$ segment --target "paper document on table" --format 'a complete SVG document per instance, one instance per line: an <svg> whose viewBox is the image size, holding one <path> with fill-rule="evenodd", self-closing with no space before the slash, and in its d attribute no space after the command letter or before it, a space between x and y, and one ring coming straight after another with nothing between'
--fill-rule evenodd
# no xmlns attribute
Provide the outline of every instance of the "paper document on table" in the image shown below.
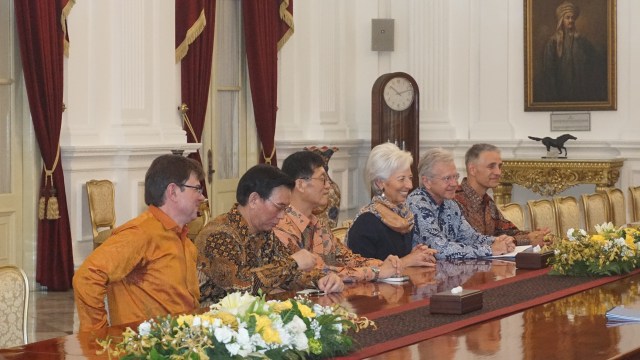
<svg viewBox="0 0 640 360"><path fill-rule="evenodd" d="M485 257L488 258L494 259L503 258L515 258L516 254L520 253L529 249L533 246L529 245L523 245L521 246L516 246L515 250L509 253L504 254L500 255L496 255Z"/></svg>

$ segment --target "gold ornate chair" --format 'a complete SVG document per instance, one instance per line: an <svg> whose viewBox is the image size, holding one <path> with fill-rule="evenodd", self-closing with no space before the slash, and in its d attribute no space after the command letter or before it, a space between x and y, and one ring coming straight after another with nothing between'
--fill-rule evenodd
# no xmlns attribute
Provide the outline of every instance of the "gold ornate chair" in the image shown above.
<svg viewBox="0 0 640 360"><path fill-rule="evenodd" d="M349 229L349 227L347 226L340 226L342 227L337 227L332 229L332 232L333 234L338 240L339 241L344 244L344 240Z"/></svg>
<svg viewBox="0 0 640 360"><path fill-rule="evenodd" d="M595 225L599 225L603 223L609 222L610 217L609 214L609 206L607 196L603 193L595 193L591 194L583 194L581 195L583 207L585 230L592 233L595 232Z"/></svg>
<svg viewBox="0 0 640 360"><path fill-rule="evenodd" d="M629 189L630 200L632 212L632 222L639 222L640 220L640 186L630 186Z"/></svg>
<svg viewBox="0 0 640 360"><path fill-rule="evenodd" d="M576 198L572 196L565 196L563 197L554 197L553 199L556 210L558 231L558 236L565 236L567 232L570 228L577 229L581 229L581 215L579 206Z"/></svg>
<svg viewBox="0 0 640 360"><path fill-rule="evenodd" d="M608 201L609 207L609 218L612 223L617 227L623 226L627 223L626 216L625 196L622 190L618 188L609 188L605 193Z"/></svg>
<svg viewBox="0 0 640 360"><path fill-rule="evenodd" d="M115 192L113 183L108 180L89 180L86 184L91 222L94 242L94 249L104 242L110 236L115 225L116 218L115 215Z"/></svg>
<svg viewBox="0 0 640 360"><path fill-rule="evenodd" d="M527 206L529 211L531 223L531 229L549 228L552 234L558 235L557 232L558 231L555 207L551 199L539 199L537 200L531 200L527 201Z"/></svg>
<svg viewBox="0 0 640 360"><path fill-rule="evenodd" d="M198 234L202 229L209 221L211 216L210 213L210 209L209 204L206 198L200 205L198 213L198 217L192 221L188 225L188 232L187 236L193 241L195 241L195 239Z"/></svg>
<svg viewBox="0 0 640 360"><path fill-rule="evenodd" d="M0 340L0 348L4 348L27 344L27 317L29 294L29 288L27 276L21 269L15 266L0 266L0 305Z"/></svg>
<svg viewBox="0 0 640 360"><path fill-rule="evenodd" d="M525 230L525 223L524 212L520 204L516 203L510 203L499 206L499 209L503 216L514 224L521 230Z"/></svg>

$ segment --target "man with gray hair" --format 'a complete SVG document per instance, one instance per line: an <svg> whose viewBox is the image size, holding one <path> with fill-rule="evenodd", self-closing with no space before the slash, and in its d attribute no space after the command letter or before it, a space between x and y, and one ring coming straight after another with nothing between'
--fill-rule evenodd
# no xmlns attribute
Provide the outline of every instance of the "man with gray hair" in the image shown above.
<svg viewBox="0 0 640 360"><path fill-rule="evenodd" d="M518 229L515 224L508 220L501 214L492 198L487 193L488 189L493 189L498 186L501 176L502 161L500 151L496 146L489 144L474 144L467 152L465 156L465 162L467 177L463 179L456 191L455 200L460 207L466 219L475 230L485 235L498 236L504 234L515 237L517 245L544 245L544 235L550 233L547 228L529 232Z"/></svg>
<svg viewBox="0 0 640 360"><path fill-rule="evenodd" d="M515 250L514 238L505 234L496 237L483 235L474 230L464 217L457 203L453 200L458 183L459 175L456 168L452 154L448 151L440 148L435 148L426 151L420 160L418 167L418 173L420 186L409 195L407 201L412 211L415 215L415 224L413 234L413 245L425 244L439 252L435 255L439 259L449 259L474 258L504 254Z"/></svg>

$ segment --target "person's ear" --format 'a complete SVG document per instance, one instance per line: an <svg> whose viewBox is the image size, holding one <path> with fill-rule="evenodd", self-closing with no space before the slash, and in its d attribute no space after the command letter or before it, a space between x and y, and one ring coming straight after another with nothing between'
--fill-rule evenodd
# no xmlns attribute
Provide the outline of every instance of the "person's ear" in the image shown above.
<svg viewBox="0 0 640 360"><path fill-rule="evenodd" d="M467 169L467 176L471 176L474 177L476 173L477 169L476 163L472 162L468 164Z"/></svg>
<svg viewBox="0 0 640 360"><path fill-rule="evenodd" d="M427 176L424 175L420 177L421 181L421 182L426 189L430 189L430 184L429 180Z"/></svg>
<svg viewBox="0 0 640 360"><path fill-rule="evenodd" d="M384 193L384 182L382 180L378 179L373 181L378 190L382 193Z"/></svg>
<svg viewBox="0 0 640 360"><path fill-rule="evenodd" d="M249 195L247 204L252 207L254 207L256 206L258 201L262 199L261 198L260 196L257 192L253 192Z"/></svg>
<svg viewBox="0 0 640 360"><path fill-rule="evenodd" d="M177 192L180 191L180 187L176 184L175 183L171 183L166 186L164 194L165 202L169 201L173 201L175 200L177 196Z"/></svg>
<svg viewBox="0 0 640 360"><path fill-rule="evenodd" d="M304 192L305 186L307 182L305 179L304 179L299 178L295 180L295 190L296 190L300 192Z"/></svg>

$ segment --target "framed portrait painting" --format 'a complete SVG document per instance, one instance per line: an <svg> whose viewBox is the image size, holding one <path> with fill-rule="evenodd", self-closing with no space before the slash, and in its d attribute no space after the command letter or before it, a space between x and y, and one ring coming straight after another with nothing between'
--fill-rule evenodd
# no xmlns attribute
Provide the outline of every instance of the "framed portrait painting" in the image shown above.
<svg viewBox="0 0 640 360"><path fill-rule="evenodd" d="M524 38L525 102L525 111L571 111L616 110L616 0L572 0L568 1L524 0Z"/></svg>

